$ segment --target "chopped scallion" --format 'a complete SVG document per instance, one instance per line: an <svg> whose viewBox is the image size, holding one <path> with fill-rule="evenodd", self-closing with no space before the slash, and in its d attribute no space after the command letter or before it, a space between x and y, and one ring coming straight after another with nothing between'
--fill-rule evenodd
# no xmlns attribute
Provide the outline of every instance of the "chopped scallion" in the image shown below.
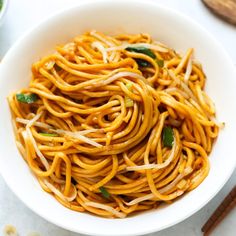
<svg viewBox="0 0 236 236"><path fill-rule="evenodd" d="M126 85L127 89L131 91L133 85L131 84L133 83L127 83Z"/></svg>
<svg viewBox="0 0 236 236"><path fill-rule="evenodd" d="M38 133L41 135L51 137L57 137L59 135L52 133Z"/></svg>
<svg viewBox="0 0 236 236"><path fill-rule="evenodd" d="M108 198L110 197L110 193L105 189L107 188L101 187L99 189L101 193L103 196L103 197Z"/></svg>
<svg viewBox="0 0 236 236"><path fill-rule="evenodd" d="M150 67L151 66L150 63L142 59L137 58L136 60L135 58L135 60L139 66L144 67Z"/></svg>
<svg viewBox="0 0 236 236"><path fill-rule="evenodd" d="M155 59L156 57L156 56L149 48L143 47L127 47L126 49L127 51L141 53L147 55L152 58Z"/></svg>
<svg viewBox="0 0 236 236"><path fill-rule="evenodd" d="M163 130L162 139L163 137L163 143L165 147L172 147L174 140L174 135L173 131L171 127L164 127Z"/></svg>
<svg viewBox="0 0 236 236"><path fill-rule="evenodd" d="M19 102L30 104L33 103L38 100L38 96L35 94L25 94L19 93L21 94L16 94L16 97Z"/></svg>
<svg viewBox="0 0 236 236"><path fill-rule="evenodd" d="M56 71L60 71L62 68L55 63L54 66L54 67Z"/></svg>
<svg viewBox="0 0 236 236"><path fill-rule="evenodd" d="M162 68L164 65L164 60L157 59L155 60L160 68Z"/></svg>
<svg viewBox="0 0 236 236"><path fill-rule="evenodd" d="M125 106L128 107L133 107L134 106L134 102L133 101L130 97L126 96L125 97Z"/></svg>

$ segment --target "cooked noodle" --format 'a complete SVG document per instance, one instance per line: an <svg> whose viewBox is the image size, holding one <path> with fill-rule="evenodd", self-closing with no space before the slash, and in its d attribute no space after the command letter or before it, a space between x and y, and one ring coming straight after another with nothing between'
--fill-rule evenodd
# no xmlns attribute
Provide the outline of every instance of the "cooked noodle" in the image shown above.
<svg viewBox="0 0 236 236"><path fill-rule="evenodd" d="M185 55L181 56L167 46L152 40L148 34L131 35L125 34L112 37L93 31L76 37L71 43L57 47L57 52L41 59L32 66L32 78L28 87L9 95L8 100L12 113L17 147L44 190L53 195L61 204L75 211L85 211L104 217L118 217L123 218L133 213L154 208L162 202L169 202L198 186L207 177L209 170L208 156L212 149L214 141L218 135L220 125L215 120L215 106L204 90L206 78L199 63L195 63L193 48L189 49Z"/></svg>

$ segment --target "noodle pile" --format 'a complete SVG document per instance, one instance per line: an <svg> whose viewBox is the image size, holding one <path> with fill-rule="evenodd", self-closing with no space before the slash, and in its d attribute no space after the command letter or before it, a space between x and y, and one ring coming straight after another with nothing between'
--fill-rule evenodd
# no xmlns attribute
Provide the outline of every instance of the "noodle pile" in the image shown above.
<svg viewBox="0 0 236 236"><path fill-rule="evenodd" d="M169 203L189 191L197 187L206 177L209 171L209 162L208 157L221 126L215 120L215 109L213 103L204 91L204 87L206 79L201 66L193 57L193 49L189 49L184 56L179 56L175 51L160 43L152 40L148 34L108 36L93 30L77 37L71 42L56 48L57 52L41 59L32 66L32 78L28 87L9 95L8 99L12 114L17 146L23 157L45 191L51 194L64 206L75 211L92 213L104 217L114 217L123 218L133 213L155 208L164 202Z"/></svg>

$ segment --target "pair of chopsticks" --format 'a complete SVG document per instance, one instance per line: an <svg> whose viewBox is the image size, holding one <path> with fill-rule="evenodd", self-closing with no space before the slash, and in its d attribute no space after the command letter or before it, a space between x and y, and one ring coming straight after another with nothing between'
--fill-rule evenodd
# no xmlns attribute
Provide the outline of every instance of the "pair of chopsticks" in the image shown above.
<svg viewBox="0 0 236 236"><path fill-rule="evenodd" d="M201 230L202 230L204 236L208 236L217 226L226 216L236 205L236 186L234 186L234 187L231 191L225 198L219 206L204 225ZM202 0L202 1L211 11L225 20L230 23L236 25L236 0Z"/></svg>
<svg viewBox="0 0 236 236"><path fill-rule="evenodd" d="M236 186L234 186L234 187L214 212L208 220L204 225L201 230L202 230L204 236L208 236L226 216L236 205Z"/></svg>

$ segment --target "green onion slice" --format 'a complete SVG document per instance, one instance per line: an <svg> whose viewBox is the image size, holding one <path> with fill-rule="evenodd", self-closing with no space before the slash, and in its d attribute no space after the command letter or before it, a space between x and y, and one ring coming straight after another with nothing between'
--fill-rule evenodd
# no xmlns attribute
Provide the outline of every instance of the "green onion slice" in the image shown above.
<svg viewBox="0 0 236 236"><path fill-rule="evenodd" d="M157 59L155 60L160 68L162 68L164 65L164 60Z"/></svg>
<svg viewBox="0 0 236 236"><path fill-rule="evenodd" d="M101 193L103 196L103 197L108 198L110 197L110 193L105 189L107 188L101 187L99 189Z"/></svg>
<svg viewBox="0 0 236 236"><path fill-rule="evenodd" d="M58 137L58 135L53 133L38 133L41 135L49 137Z"/></svg>
<svg viewBox="0 0 236 236"><path fill-rule="evenodd" d="M132 52L141 53L147 55L152 58L155 59L156 57L156 56L149 48L143 47L139 46L141 47L127 47L126 50Z"/></svg>
<svg viewBox="0 0 236 236"><path fill-rule="evenodd" d="M164 126L162 135L163 141L163 143L165 147L172 147L173 145L174 140L174 136L173 129L170 127L165 127Z"/></svg>
<svg viewBox="0 0 236 236"><path fill-rule="evenodd" d="M39 97L35 94L25 94L19 93L21 94L16 94L16 97L19 102L24 103L31 104L38 100Z"/></svg>

